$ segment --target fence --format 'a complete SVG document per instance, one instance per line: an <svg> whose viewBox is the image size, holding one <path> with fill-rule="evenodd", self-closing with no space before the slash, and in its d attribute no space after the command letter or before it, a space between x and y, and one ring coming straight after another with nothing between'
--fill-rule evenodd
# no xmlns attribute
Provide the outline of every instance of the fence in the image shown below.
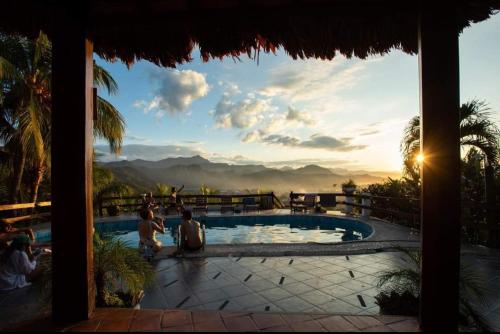
<svg viewBox="0 0 500 334"><path fill-rule="evenodd" d="M231 198L233 205L243 205L243 198L256 198L256 204L263 209L286 208L276 195L272 192L271 193L259 194L215 194L205 195L201 194L177 195L178 200L182 201L184 205L189 206L196 204L196 198L202 197L207 199L207 206L216 206L222 204L222 198ZM134 211L138 210L141 207L143 196L116 196L114 197L102 197L97 201L98 212L100 216L104 216L104 209L119 207L124 208L130 208ZM169 198L169 195L152 195L159 203L166 203Z"/></svg>
<svg viewBox="0 0 500 334"><path fill-rule="evenodd" d="M375 196L368 194L351 194L350 193L313 193L321 198L321 196L328 196L343 197L344 201L337 201L330 207L337 207L339 204L344 206L347 213L353 212L357 209L365 210L365 215L370 215L392 221L406 222L403 224L414 228L419 228L420 224L420 218L419 199L407 198L402 198ZM300 206L304 205L304 200L299 200L298 197L305 197L306 193L300 193L290 192L290 208L293 212L295 206Z"/></svg>
<svg viewBox="0 0 500 334"><path fill-rule="evenodd" d="M0 213L5 214L6 212L15 211L11 214L8 215L13 217L4 217L0 218L0 222L10 224L18 222L27 221L35 219L46 219L50 216L50 212L40 212L42 208L47 208L51 206L51 201L44 201L42 202L30 203L8 204L0 205ZM28 209L32 212L30 214L26 214Z"/></svg>

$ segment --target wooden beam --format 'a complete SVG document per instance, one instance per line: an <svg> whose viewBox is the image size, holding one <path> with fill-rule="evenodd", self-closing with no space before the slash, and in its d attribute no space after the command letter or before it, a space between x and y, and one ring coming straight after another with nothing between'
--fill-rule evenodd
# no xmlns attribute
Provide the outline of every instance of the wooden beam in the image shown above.
<svg viewBox="0 0 500 334"><path fill-rule="evenodd" d="M422 184L421 197L421 234L422 250L420 322L423 331L457 331L458 320L460 241L460 142L459 119L459 65L458 26L454 20L455 12L453 7L441 8L433 3L433 9L425 8L421 11L419 26L419 54L421 133L421 150L425 157L421 169Z"/></svg>
<svg viewBox="0 0 500 334"><path fill-rule="evenodd" d="M92 271L92 235L93 221L92 192L93 110L92 106L93 64L93 43L86 38L86 33L81 13L68 14L63 8L54 13L52 92L53 107L52 114L52 204L53 296L52 311L54 322L63 323L88 319L94 309L94 300L95 294Z"/></svg>

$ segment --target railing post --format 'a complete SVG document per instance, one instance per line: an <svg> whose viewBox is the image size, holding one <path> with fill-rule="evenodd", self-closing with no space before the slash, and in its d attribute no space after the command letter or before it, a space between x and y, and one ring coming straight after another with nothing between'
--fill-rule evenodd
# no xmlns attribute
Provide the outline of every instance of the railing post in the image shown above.
<svg viewBox="0 0 500 334"><path fill-rule="evenodd" d="M370 196L370 197L362 197L362 205L364 206L371 207L371 193L363 193L360 195L366 196ZM366 208L362 208L362 217L365 218L369 218L371 214L371 209Z"/></svg>
<svg viewBox="0 0 500 334"><path fill-rule="evenodd" d="M353 206L351 205L354 201L354 197L350 196L353 193L345 193L345 212L347 215L351 215L353 211Z"/></svg>
<svg viewBox="0 0 500 334"><path fill-rule="evenodd" d="M290 194L290 207L292 213L293 211L293 191L291 191Z"/></svg>

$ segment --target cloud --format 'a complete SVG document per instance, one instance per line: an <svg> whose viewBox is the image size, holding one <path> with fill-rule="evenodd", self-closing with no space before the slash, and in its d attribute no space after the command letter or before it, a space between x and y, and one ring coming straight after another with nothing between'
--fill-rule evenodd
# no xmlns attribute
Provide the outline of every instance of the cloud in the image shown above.
<svg viewBox="0 0 500 334"><path fill-rule="evenodd" d="M126 136L125 134L125 140L137 142L146 143L152 142L152 140L148 138L144 137L127 134Z"/></svg>
<svg viewBox="0 0 500 334"><path fill-rule="evenodd" d="M288 107L288 112L286 116L286 120L288 121L302 123L308 125L313 125L316 123L309 114L300 111L291 107Z"/></svg>
<svg viewBox="0 0 500 334"><path fill-rule="evenodd" d="M339 139L328 136L316 134L312 135L308 140L303 141L298 138L276 134L270 135L259 139L264 143L291 147L321 149L330 151L345 152L364 149L367 145L351 145L351 138L345 138Z"/></svg>
<svg viewBox="0 0 500 334"><path fill-rule="evenodd" d="M155 95L150 101L140 100L134 102L133 105L135 108L142 109L146 114L153 110L157 110L154 117L159 118L163 117L166 112L175 113L184 112L194 101L207 95L210 89L204 74L191 70L165 70L167 71L156 72L152 75L152 79L158 83L158 87L154 93Z"/></svg>
<svg viewBox="0 0 500 334"><path fill-rule="evenodd" d="M236 103L232 101L226 96L222 96L222 97L216 106L213 115L215 119L216 127L221 128L236 128L243 129L252 127L264 118L264 113L273 111L275 108L271 105L269 100L265 99L260 99L248 97Z"/></svg>
<svg viewBox="0 0 500 334"><path fill-rule="evenodd" d="M314 60L304 62L302 66L296 66L282 65L271 72L268 85L258 91L260 94L267 97L273 97L278 96L291 102L306 101L311 101L321 99L329 99L333 95L340 90L351 88L359 82L367 61L362 61L348 60L339 57L332 61ZM376 59L372 59L368 61L373 61Z"/></svg>

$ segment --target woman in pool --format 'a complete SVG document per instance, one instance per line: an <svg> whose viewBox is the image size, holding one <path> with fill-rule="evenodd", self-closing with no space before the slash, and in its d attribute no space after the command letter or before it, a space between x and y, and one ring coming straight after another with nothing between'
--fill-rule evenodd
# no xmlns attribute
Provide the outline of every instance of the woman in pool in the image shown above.
<svg viewBox="0 0 500 334"><path fill-rule="evenodd" d="M142 250L146 247L151 247L155 253L161 250L161 241L157 240L155 236L157 232L163 234L165 233L165 229L163 221L160 217L154 217L153 211L150 209L143 209L140 213L142 220L138 225L138 231L140 240L139 243L139 249Z"/></svg>

